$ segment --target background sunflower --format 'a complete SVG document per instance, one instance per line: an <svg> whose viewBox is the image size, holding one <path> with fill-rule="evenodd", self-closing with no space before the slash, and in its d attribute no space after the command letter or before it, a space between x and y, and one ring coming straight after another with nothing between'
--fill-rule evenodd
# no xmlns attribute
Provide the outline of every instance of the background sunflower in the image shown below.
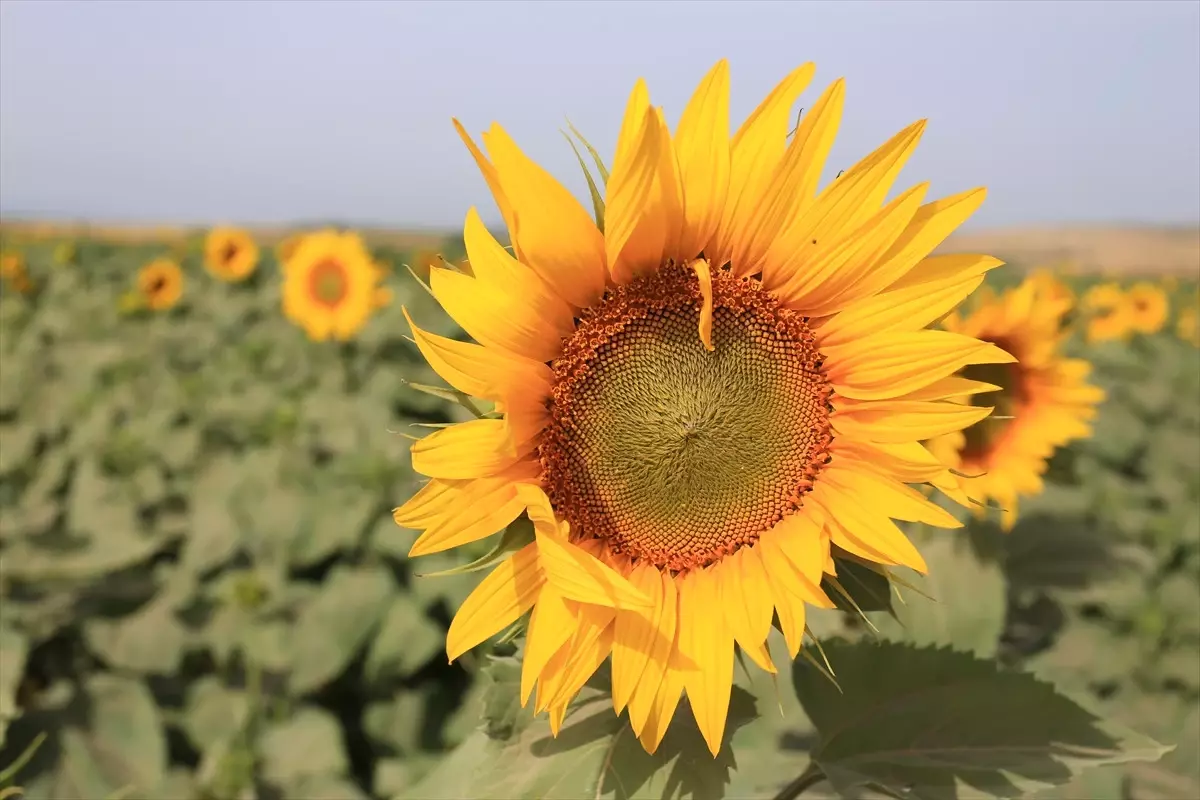
<svg viewBox="0 0 1200 800"><path fill-rule="evenodd" d="M179 265L173 259L159 258L145 265L138 274L136 286L144 307L157 311L163 311L175 307L181 299L183 291L183 274Z"/></svg>
<svg viewBox="0 0 1200 800"><path fill-rule="evenodd" d="M305 235L285 265L282 300L284 315L303 328L312 340L321 341L331 338L346 340L354 337L366 323L375 309L390 302L390 293L378 285L383 273L373 261L359 234L325 230Z"/></svg>
<svg viewBox="0 0 1200 800"><path fill-rule="evenodd" d="M246 280L256 269L260 255L259 248L251 235L243 229L222 226L214 228L208 232L203 245L205 267L212 275L226 282L240 282Z"/></svg>

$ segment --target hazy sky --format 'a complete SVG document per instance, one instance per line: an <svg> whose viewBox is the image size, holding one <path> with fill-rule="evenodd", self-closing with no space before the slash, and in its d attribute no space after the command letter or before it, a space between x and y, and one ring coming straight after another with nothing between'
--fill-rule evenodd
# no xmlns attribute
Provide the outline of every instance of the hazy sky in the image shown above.
<svg viewBox="0 0 1200 800"><path fill-rule="evenodd" d="M912 120L928 116L930 125L900 183L931 180L933 196L987 184L991 194L972 227L1079 221L1196 222L1200 217L1200 2L1015 0L999 2L767 2L704 0L566 2L238 1L1 0L0 5L0 212L144 221L238 221L341 220L388 225L458 226L473 203L489 221L499 219L487 190L449 121L457 115L473 133L501 121L521 146L584 197L585 185L560 130L568 117L609 158L628 91L641 75L672 123L704 72L721 56L731 59L734 127L792 67L814 60L818 76L799 104L810 105L828 81L847 77L847 105L828 175L847 167Z"/></svg>

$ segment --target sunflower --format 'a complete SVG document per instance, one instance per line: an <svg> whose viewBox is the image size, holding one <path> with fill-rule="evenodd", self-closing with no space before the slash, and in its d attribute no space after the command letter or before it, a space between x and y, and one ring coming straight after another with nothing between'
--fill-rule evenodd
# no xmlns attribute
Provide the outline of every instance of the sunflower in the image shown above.
<svg viewBox="0 0 1200 800"><path fill-rule="evenodd" d="M305 329L311 340L321 341L331 337L343 340L353 337L363 326L376 308L391 302L390 291L377 285L383 273L373 262L361 238L356 234L326 230L305 235L284 267L283 309L286 316Z"/></svg>
<svg viewBox="0 0 1200 800"><path fill-rule="evenodd" d="M229 282L241 282L252 274L259 260L259 247L247 231L229 227L215 227L207 234L204 244L205 265L209 272L219 279Z"/></svg>
<svg viewBox="0 0 1200 800"><path fill-rule="evenodd" d="M286 264L294 254L297 248L304 237L304 233L297 233L286 236L276 245L275 252L275 256L278 264L282 266Z"/></svg>
<svg viewBox="0 0 1200 800"><path fill-rule="evenodd" d="M1086 321L1086 338L1090 343L1125 339L1131 331L1131 316L1132 308L1118 284L1111 282L1094 285L1083 296L1080 303L1080 309Z"/></svg>
<svg viewBox="0 0 1200 800"><path fill-rule="evenodd" d="M1139 282L1130 287L1126 294L1126 302L1130 305L1129 318L1130 328L1135 332L1147 335L1153 335L1162 329L1169 317L1169 302L1166 292L1159 286L1149 282Z"/></svg>
<svg viewBox="0 0 1200 800"><path fill-rule="evenodd" d="M402 527L423 530L409 554L426 555L480 540L517 520L532 540L491 572L461 605L447 635L451 661L529 613L520 696L548 714L556 735L572 698L606 658L612 658L612 699L650 753L657 748L684 692L713 755L724 739L736 646L765 671L776 671L765 644L775 618L793 659L801 647L806 605L833 606L820 587L834 545L876 565L927 568L893 518L957 528L958 521L907 484L946 481L951 475L920 442L985 418L991 409L944 402L963 387L952 374L967 365L1013 361L1002 349L960 334L923 328L959 305L1000 261L983 255L929 255L985 199L982 188L923 204L927 183L885 200L926 125L914 123L818 192L818 181L840 122L845 83L829 85L789 139L791 108L814 74L810 63L789 74L732 137L728 136L729 66L722 60L703 78L672 135L640 80L628 101L597 221L495 123L483 136L486 156L455 120L506 221L513 252L495 240L474 208L465 217L464 240L473 275L435 265L429 287L442 306L477 343L438 337L409 322L420 353L447 382L466 394L496 402L496 412L434 432L412 445L412 467L430 480L393 515Z"/></svg>
<svg viewBox="0 0 1200 800"><path fill-rule="evenodd" d="M976 503L975 511L982 516L991 500L1001 507L1001 525L1008 531L1016 521L1018 497L1036 495L1042 491L1042 477L1056 448L1091 434L1090 423L1105 395L1102 390L1086 382L1092 366L1087 361L1062 357L1060 347L1067 334L1061 328L1061 312L1044 294L1045 286L1032 277L998 298L982 297L973 313L965 317L955 312L942 321L946 330L988 341L1018 357L1017 363L969 366L960 374L974 392L959 399L965 405L992 405L997 414L963 431L950 432L929 442L931 452L958 472L960 488Z"/></svg>
<svg viewBox="0 0 1200 800"><path fill-rule="evenodd" d="M74 243L69 241L61 242L54 248L53 259L56 264L63 265L75 265L77 258L77 251Z"/></svg>
<svg viewBox="0 0 1200 800"><path fill-rule="evenodd" d="M20 253L9 253L0 254L0 278L6 279L10 279L17 275L24 274L26 270L25 261L23 257Z"/></svg>
<svg viewBox="0 0 1200 800"><path fill-rule="evenodd" d="M1196 346L1200 347L1200 303L1188 307L1182 308L1179 312L1176 324L1176 333L1179 338Z"/></svg>
<svg viewBox="0 0 1200 800"><path fill-rule="evenodd" d="M1059 279L1051 269L1042 268L1032 272L1030 278L1037 287L1038 293L1046 302L1053 303L1057 307L1061 307L1063 315L1070 310L1074 303L1075 298L1072 289L1064 282Z"/></svg>
<svg viewBox="0 0 1200 800"><path fill-rule="evenodd" d="M159 258L142 267L137 279L137 291L145 308L158 311L167 310L174 307L179 301L182 295L183 283L183 274L178 264L171 259Z"/></svg>

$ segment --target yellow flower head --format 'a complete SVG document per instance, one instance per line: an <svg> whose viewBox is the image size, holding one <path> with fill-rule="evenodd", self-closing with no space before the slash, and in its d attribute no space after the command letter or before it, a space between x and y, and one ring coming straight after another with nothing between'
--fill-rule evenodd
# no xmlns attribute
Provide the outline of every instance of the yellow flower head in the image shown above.
<svg viewBox="0 0 1200 800"><path fill-rule="evenodd" d="M300 243L304 237L304 233L297 233L288 236L283 239L276 245L275 252L276 260L279 265L286 265L295 252Z"/></svg>
<svg viewBox="0 0 1200 800"><path fill-rule="evenodd" d="M62 265L73 265L76 261L77 253L76 248L73 242L66 241L56 245L53 256L55 263Z"/></svg>
<svg viewBox="0 0 1200 800"><path fill-rule="evenodd" d="M1131 329L1140 334L1151 335L1161 330L1166 323L1169 315L1169 302L1166 292L1158 285L1148 282L1140 282L1133 285L1126 294L1126 301L1130 306L1128 314Z"/></svg>
<svg viewBox="0 0 1200 800"><path fill-rule="evenodd" d="M178 264L171 259L161 258L153 261L142 268L137 279L137 290L143 306L152 310L160 311L172 308L178 303L182 296L183 284L183 274Z"/></svg>
<svg viewBox="0 0 1200 800"><path fill-rule="evenodd" d="M1090 343L1125 339L1132 330L1131 312L1132 308L1118 284L1110 282L1093 286L1084 295L1080 303L1080 308L1086 319L1086 338Z"/></svg>
<svg viewBox="0 0 1200 800"><path fill-rule="evenodd" d="M1060 318L1072 309L1075 301L1074 295L1070 287L1065 283L1057 278L1051 270L1042 268L1032 272L1029 279L1036 289L1038 298L1036 302L1049 306L1050 308L1042 310L1046 313L1056 313Z"/></svg>
<svg viewBox="0 0 1200 800"><path fill-rule="evenodd" d="M1200 347L1200 308L1193 306L1181 309L1176 324L1176 333L1179 338L1196 346Z"/></svg>
<svg viewBox="0 0 1200 800"><path fill-rule="evenodd" d="M992 501L1002 509L1001 520L1006 530L1016 522L1018 497L1040 494L1043 474L1055 449L1073 440L1089 436L1097 405L1104 400L1104 391L1085 382L1091 370L1090 362L1062 357L1059 313L1052 305L1039 302L1040 283L1033 277L998 298L982 300L973 314L963 317L952 315L944 322L948 330L992 343L1017 357L1016 363L970 366L961 373L962 402L970 406L994 406L995 414L965 430L950 432L928 443L935 456L968 477L959 479L959 485L977 505L975 510L982 515L985 505Z"/></svg>
<svg viewBox="0 0 1200 800"><path fill-rule="evenodd" d="M215 227L207 234L204 244L204 260L206 268L215 277L228 282L240 282L249 277L256 267L259 259L259 248L249 233L241 229L226 227Z"/></svg>
<svg viewBox="0 0 1200 800"><path fill-rule="evenodd" d="M26 269L24 257L19 253L5 253L0 255L0 278L9 279L20 274L24 274Z"/></svg>
<svg viewBox="0 0 1200 800"><path fill-rule="evenodd" d="M841 118L845 83L836 81L812 104L792 137L792 107L814 73L811 63L791 72L730 138L728 64L721 60L701 82L672 133L640 80L627 104L605 193L594 202L602 227L566 188L522 151L498 124L482 135L486 153L458 126L507 223L512 252L495 239L473 208L467 213L463 238L473 275L435 265L429 272L433 295L477 344L436 336L410 323L418 349L450 386L495 404L501 413L439 429L412 445L412 464L429 482L393 515L399 525L423 531L409 552L416 557L482 540L526 513L532 540L489 574L457 611L446 640L452 661L530 612L520 693L559 730L568 704L603 661L611 657L613 698L649 752L657 749L684 691L710 751L717 753L724 735L736 647L764 670L775 670L765 642L776 618L792 658L800 650L807 606L833 606L820 586L834 547L881 565L927 570L921 555L892 520L900 517L956 528L956 520L907 484L949 480L950 474L920 443L987 417L989 410L945 401L960 390L952 374L967 365L1012 362L1003 350L965 335L924 329L967 297L999 261L982 255L930 255L985 199L982 188L927 203L925 182L890 197L896 178L924 132L924 120L909 126L824 187L818 185Z"/></svg>
<svg viewBox="0 0 1200 800"><path fill-rule="evenodd" d="M305 235L286 264L283 292L283 309L286 316L305 329L311 340L318 341L333 338L344 340L352 338L365 325L373 310L391 299L378 286L382 273L373 262L361 238L356 234L326 230Z"/></svg>

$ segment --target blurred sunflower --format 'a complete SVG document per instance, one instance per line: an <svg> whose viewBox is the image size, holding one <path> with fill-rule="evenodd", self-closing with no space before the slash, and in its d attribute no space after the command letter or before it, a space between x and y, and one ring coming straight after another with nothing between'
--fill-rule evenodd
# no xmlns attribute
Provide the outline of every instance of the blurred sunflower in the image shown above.
<svg viewBox="0 0 1200 800"><path fill-rule="evenodd" d="M207 270L216 277L227 282L241 282L252 274L259 260L259 248L249 233L240 229L228 227L216 227L209 231L204 242L204 259Z"/></svg>
<svg viewBox="0 0 1200 800"><path fill-rule="evenodd" d="M69 241L64 241L55 246L53 255L53 259L56 264L63 265L72 265L76 263L77 251L75 244Z"/></svg>
<svg viewBox="0 0 1200 800"><path fill-rule="evenodd" d="M141 268L137 278L137 290L141 300L141 305L153 311L165 311L176 306L183 294L183 273L178 264L168 258L158 258Z"/></svg>
<svg viewBox="0 0 1200 800"><path fill-rule="evenodd" d="M19 274L25 273L25 261L23 256L19 253L8 253L0 254L0 278L8 279Z"/></svg>
<svg viewBox="0 0 1200 800"><path fill-rule="evenodd" d="M284 266L283 307L285 316L305 329L310 339L320 341L330 338L345 340L352 338L363 326L376 308L391 302L390 290L377 286L382 274L373 262L361 238L356 234L325 230L306 235Z"/></svg>
<svg viewBox="0 0 1200 800"><path fill-rule="evenodd" d="M1166 292L1159 286L1149 282L1139 282L1130 287L1126 294L1126 301L1129 305L1129 324L1132 331L1146 335L1153 335L1162 329L1169 317L1169 302Z"/></svg>
<svg viewBox="0 0 1200 800"><path fill-rule="evenodd" d="M1044 302L1052 303L1057 308L1061 308L1064 315L1074 305L1075 296L1069 285L1059 279L1052 270L1044 268L1032 271L1030 278Z"/></svg>
<svg viewBox="0 0 1200 800"><path fill-rule="evenodd" d="M439 430L412 445L412 467L431 480L393 515L400 526L422 530L409 555L435 553L483 539L527 512L532 540L487 576L459 608L446 638L451 661L532 611L525 640L521 699L549 712L553 733L560 729L569 701L610 654L614 709L625 710L645 749L656 750L684 692L711 752L721 747L731 691L735 645L767 672L775 669L765 643L775 617L793 658L800 651L807 605L832 606L820 585L834 546L877 564L927 568L893 518L957 528L956 519L906 484L945 480L950 474L919 442L986 418L991 410L944 402L962 388L952 373L970 364L1011 362L1012 357L993 345L955 333L922 329L957 306L1000 261L983 255L929 255L985 198L982 188L923 204L927 183L885 200L926 125L912 124L820 191L817 184L840 122L845 84L839 79L823 92L789 140L791 108L814 74L810 63L788 75L731 138L728 133L729 71L723 60L709 72L684 110L673 136L639 80L627 104L604 201L595 202L599 224L561 184L523 153L498 124L483 134L486 156L455 122L492 191L513 240L513 253L492 237L474 208L467 214L463 238L474 276L435 265L429 281L436 299L478 344L442 338L410 324L419 350L449 385L496 403L499 413Z"/></svg>
<svg viewBox="0 0 1200 800"><path fill-rule="evenodd" d="M929 442L931 452L961 475L959 485L977 505L975 511L982 517L990 500L1001 506L1001 522L1006 531L1016 522L1018 497L1036 495L1042 491L1042 476L1055 449L1070 441L1089 436L1097 405L1104 400L1104 391L1086 382L1092 367L1088 361L1065 358L1059 351L1066 334L1061 329L1061 310L1042 294L1043 286L1033 277L997 298L983 296L971 315L950 314L943 322L947 330L991 342L1018 357L1016 363L970 366L961 372L964 405L994 405L996 414L962 431L950 432Z"/></svg>
<svg viewBox="0 0 1200 800"><path fill-rule="evenodd" d="M1125 339L1131 331L1131 313L1132 309L1119 285L1115 283L1109 282L1092 286L1083 296L1080 303L1080 309L1085 320L1087 340L1092 343Z"/></svg>
<svg viewBox="0 0 1200 800"><path fill-rule="evenodd" d="M1200 301L1192 305L1180 309L1176 323L1176 333L1179 338L1196 346L1200 347Z"/></svg>
<svg viewBox="0 0 1200 800"><path fill-rule="evenodd" d="M304 237L304 233L297 233L285 237L275 246L275 255L277 263L282 266L286 264L294 254L297 248Z"/></svg>

